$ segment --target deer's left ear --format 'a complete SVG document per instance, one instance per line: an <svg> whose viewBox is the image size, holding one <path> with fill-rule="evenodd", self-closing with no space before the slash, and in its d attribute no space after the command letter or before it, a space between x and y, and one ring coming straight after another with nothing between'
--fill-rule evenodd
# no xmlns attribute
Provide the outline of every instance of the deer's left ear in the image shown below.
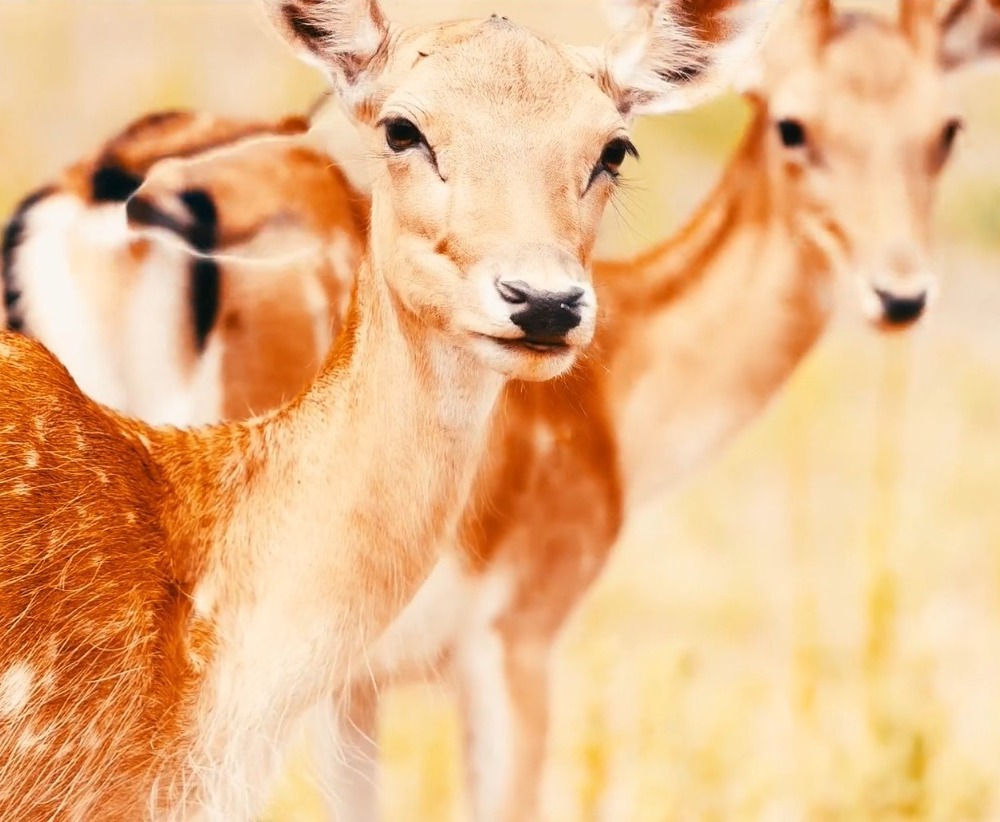
<svg viewBox="0 0 1000 822"><path fill-rule="evenodd" d="M1000 0L954 0L942 20L940 47L942 65L947 69L956 69L974 63L991 59L1000 59Z"/></svg>
<svg viewBox="0 0 1000 822"><path fill-rule="evenodd" d="M720 93L738 77L741 71L753 70L751 61L781 0L612 0L611 9L624 26L605 47L604 79L621 112L627 116L649 113L662 113L688 109Z"/></svg>

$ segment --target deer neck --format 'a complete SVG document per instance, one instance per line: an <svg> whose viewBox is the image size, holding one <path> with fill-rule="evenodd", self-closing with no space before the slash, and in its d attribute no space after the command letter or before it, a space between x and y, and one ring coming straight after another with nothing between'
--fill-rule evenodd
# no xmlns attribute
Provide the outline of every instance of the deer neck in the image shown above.
<svg viewBox="0 0 1000 822"><path fill-rule="evenodd" d="M360 271L352 307L343 333L312 386L288 406L259 419L190 432L152 431L151 449L172 490L164 518L170 536L176 574L192 603L186 633L191 661L203 673L194 697L196 762L223 761L232 750L270 751L286 727L282 724L343 680L352 664L363 664L362 652L415 591L436 559L436 546L449 542L484 446L491 413L502 385L501 377L415 319L389 293L384 280L365 263ZM254 791L242 774L230 774L208 791ZM207 635L202 659L196 639Z"/></svg>
<svg viewBox="0 0 1000 822"><path fill-rule="evenodd" d="M762 106L756 113L740 148L715 190L679 235L632 261L609 266L598 272L604 286L599 294L611 318L606 344L609 355L608 403L617 432L627 508L657 494L706 458L774 395L816 341L826 323L833 262L807 236L799 220L804 219L769 173L767 118Z"/></svg>

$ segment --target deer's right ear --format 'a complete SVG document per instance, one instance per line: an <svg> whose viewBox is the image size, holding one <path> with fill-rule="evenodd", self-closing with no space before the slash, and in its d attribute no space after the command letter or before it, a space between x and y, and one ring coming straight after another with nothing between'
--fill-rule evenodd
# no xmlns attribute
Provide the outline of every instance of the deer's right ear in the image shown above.
<svg viewBox="0 0 1000 822"><path fill-rule="evenodd" d="M349 108L355 110L373 92L378 75L384 67L389 45L389 24L376 0L261 0L272 22L305 61L322 69L332 81L335 89Z"/></svg>
<svg viewBox="0 0 1000 822"><path fill-rule="evenodd" d="M1000 0L953 0L941 22L940 59L945 68L951 70L986 61L1000 60Z"/></svg>
<svg viewBox="0 0 1000 822"><path fill-rule="evenodd" d="M614 19L625 25L605 47L605 82L624 116L646 113L662 113L690 108L719 93L739 77L741 71L752 70L751 64L780 0L609 0Z"/></svg>

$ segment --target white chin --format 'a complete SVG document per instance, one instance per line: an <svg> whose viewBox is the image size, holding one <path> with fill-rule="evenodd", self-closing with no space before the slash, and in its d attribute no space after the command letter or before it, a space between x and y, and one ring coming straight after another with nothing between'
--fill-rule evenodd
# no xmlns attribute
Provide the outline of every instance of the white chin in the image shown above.
<svg viewBox="0 0 1000 822"><path fill-rule="evenodd" d="M568 370L576 360L577 348L573 346L535 348L516 341L503 341L480 335L474 335L471 341L472 350L484 364L490 368L511 378L530 381L541 381L553 378Z"/></svg>

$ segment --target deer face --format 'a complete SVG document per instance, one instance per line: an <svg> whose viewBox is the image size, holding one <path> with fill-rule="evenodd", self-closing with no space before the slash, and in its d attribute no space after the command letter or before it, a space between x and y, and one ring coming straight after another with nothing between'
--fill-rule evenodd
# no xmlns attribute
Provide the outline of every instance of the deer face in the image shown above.
<svg viewBox="0 0 1000 822"><path fill-rule="evenodd" d="M499 17L408 38L399 43L399 59L414 64L373 115L376 145L386 169L373 186L372 246L389 252L381 262L393 277L391 284L409 311L470 346L491 366L509 375L547 377L564 370L593 335L597 306L589 275L589 257L602 211L615 186L619 167L632 148L623 119L612 101L561 49L538 39Z"/></svg>
<svg viewBox="0 0 1000 822"><path fill-rule="evenodd" d="M634 149L628 137L627 118L641 109L681 107L678 99L692 79L679 70L693 61L708 64L737 31L708 41L685 30L669 15L666 3L650 3L637 10L630 29L602 51L575 49L548 41L498 16L395 32L372 0L287 0L272 6L274 20L306 58L323 67L367 136L371 153L380 165L373 184L370 256L400 305L413 316L475 353L489 367L516 378L545 379L564 371L593 336L597 306L590 280L590 255L602 212L615 187L619 166Z"/></svg>
<svg viewBox="0 0 1000 822"><path fill-rule="evenodd" d="M941 23L933 16L934 4L918 0L904 3L898 24L865 16L835 18L828 2L808 0L795 33L771 41L765 51L759 93L767 107L770 123L768 154L772 175L781 181L776 190L789 192L788 207L855 277L866 317L881 325L902 326L917 320L937 288L930 248L932 208L938 180L959 134L961 122L948 100L946 82L949 70L1000 47L1000 34L986 35L1000 18L985 5L986 0L960 0Z"/></svg>

